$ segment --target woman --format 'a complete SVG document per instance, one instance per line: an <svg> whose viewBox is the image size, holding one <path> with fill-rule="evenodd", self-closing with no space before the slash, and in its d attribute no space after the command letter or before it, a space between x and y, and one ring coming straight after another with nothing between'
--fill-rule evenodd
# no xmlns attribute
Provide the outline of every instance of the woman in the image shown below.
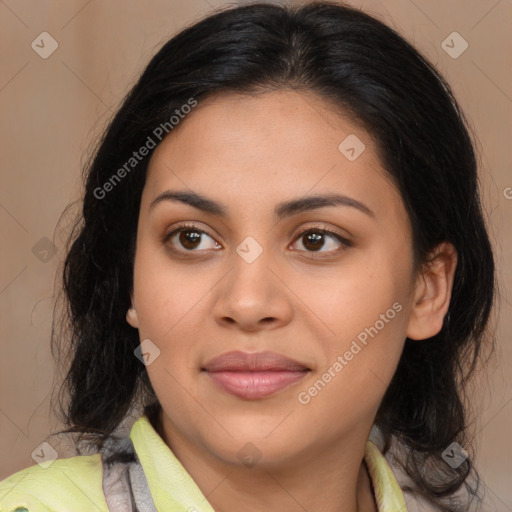
<svg viewBox="0 0 512 512"><path fill-rule="evenodd" d="M481 210L474 151L464 118L445 81L421 55L391 29L360 11L340 5L317 2L294 8L263 4L223 10L182 31L163 46L148 66L107 129L87 174L82 219L77 223L65 263L64 290L69 309L71 365L63 390L69 392L69 403L62 412L70 432L76 432L98 453L54 461L20 471L0 484L0 510L145 510L358 511L465 510L478 501L478 477L473 469L467 437L468 412L464 406L465 385L478 360L494 298L494 259ZM131 413L136 419L128 439L118 439L113 433Z"/></svg>

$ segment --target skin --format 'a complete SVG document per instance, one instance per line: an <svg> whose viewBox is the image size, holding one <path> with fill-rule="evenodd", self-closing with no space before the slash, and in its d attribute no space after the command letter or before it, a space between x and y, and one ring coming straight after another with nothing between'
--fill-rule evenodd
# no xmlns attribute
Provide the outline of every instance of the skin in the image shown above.
<svg viewBox="0 0 512 512"><path fill-rule="evenodd" d="M453 246L445 242L436 248L432 265L417 272L413 269L411 225L400 194L387 178L369 134L314 93L284 89L249 96L223 95L203 101L158 146L151 158L141 204L137 235L132 302L126 320L139 330L141 341L149 337L161 353L146 369L162 408L156 429L217 511L368 512L377 510L363 453L378 407L396 369L406 337L422 341L440 331L449 303L457 257ZM200 368L213 357L230 350L256 351L271 350L306 364L312 369L301 381L269 397L257 400L244 400L220 391ZM298 393L308 390L366 328L372 326L396 301L403 307L308 404L299 403ZM334 192L346 195L365 204L374 213L373 217L352 207L338 205L302 212L276 222L272 215L276 203L309 195ZM162 201L150 209L151 201L168 189L199 193L223 204L229 213L224 219L177 201ZM194 222L204 233L199 244L182 245L179 234L163 243L164 235L182 226L182 222ZM300 232L314 227L336 231L353 243L347 248L328 234L316 250ZM355 161L349 161L337 147L350 134L355 134L367 147ZM235 251L248 235L255 239L263 252L250 264ZM262 456L253 467L245 467L236 454L250 441Z"/></svg>

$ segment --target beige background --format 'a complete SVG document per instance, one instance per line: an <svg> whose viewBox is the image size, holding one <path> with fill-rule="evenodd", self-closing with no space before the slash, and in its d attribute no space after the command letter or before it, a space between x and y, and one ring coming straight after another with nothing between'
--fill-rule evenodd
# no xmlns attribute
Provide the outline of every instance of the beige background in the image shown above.
<svg viewBox="0 0 512 512"><path fill-rule="evenodd" d="M30 455L58 425L48 410L54 372L49 343L54 278L62 260L64 235L55 225L67 204L81 196L80 167L97 136L146 63L164 41L185 25L200 19L214 8L237 4L211 0L169 0L131 1L71 0L66 2L45 0L0 0L0 144L0 233L2 261L0 272L0 330L2 353L0 360L0 480L36 462ZM488 510L512 511L512 441L511 339L512 319L508 290L512 289L512 227L509 222L512 213L511 130L512 99L511 42L512 4L510 0L452 0L442 1L398 0L382 1L349 2L383 19L425 53L447 78L472 124L480 154L483 199L497 255L501 295L501 316L496 325L498 352L478 381L474 402L479 412L476 433L478 456L476 461L489 497ZM455 60L446 53L440 44L455 30L470 44L467 50ZM59 43L56 51L44 60L30 46L42 32L47 32ZM54 242L58 251L45 262L40 259L47 241L39 242L45 236ZM66 456L66 448L58 448L59 456Z"/></svg>

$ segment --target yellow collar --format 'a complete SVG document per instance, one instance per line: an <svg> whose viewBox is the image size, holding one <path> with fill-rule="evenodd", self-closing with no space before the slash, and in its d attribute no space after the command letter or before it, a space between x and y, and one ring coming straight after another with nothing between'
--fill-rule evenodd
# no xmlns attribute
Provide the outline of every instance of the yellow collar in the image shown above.
<svg viewBox="0 0 512 512"><path fill-rule="evenodd" d="M130 433L130 437L147 479L153 500L158 510L177 511L215 512L195 482L160 436L155 430L146 416L141 416L133 425ZM364 456L373 485L379 512L407 512L406 506L402 492L394 475L386 460L377 447L369 440L366 447Z"/></svg>

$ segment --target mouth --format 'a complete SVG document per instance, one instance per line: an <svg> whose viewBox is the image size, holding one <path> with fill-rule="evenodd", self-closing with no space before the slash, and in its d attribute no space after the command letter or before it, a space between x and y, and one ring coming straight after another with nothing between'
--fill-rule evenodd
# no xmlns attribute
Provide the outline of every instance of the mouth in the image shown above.
<svg viewBox="0 0 512 512"><path fill-rule="evenodd" d="M217 387L223 391L240 398L253 400L267 397L285 389L301 380L312 370L301 363L274 352L265 352L251 353L236 351L222 354L208 362L202 369Z"/></svg>

